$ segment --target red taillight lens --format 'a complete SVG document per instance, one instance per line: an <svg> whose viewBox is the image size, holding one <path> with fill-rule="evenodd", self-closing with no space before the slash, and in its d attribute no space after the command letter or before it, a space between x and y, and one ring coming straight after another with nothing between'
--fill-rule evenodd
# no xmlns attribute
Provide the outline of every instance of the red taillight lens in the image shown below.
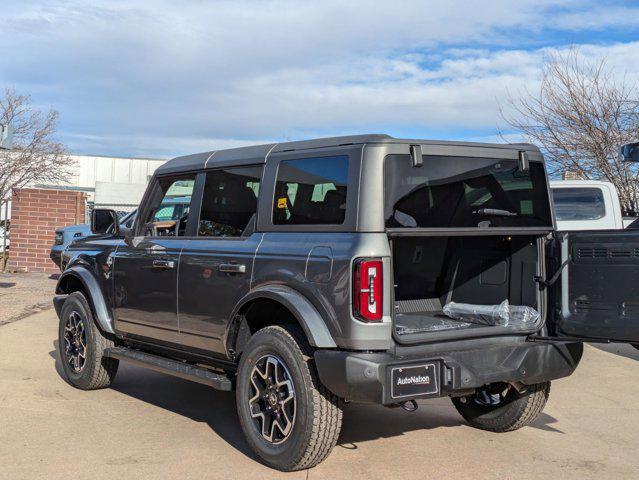
<svg viewBox="0 0 639 480"><path fill-rule="evenodd" d="M383 314L383 264L381 259L359 259L354 262L353 277L353 309L355 317L367 321L381 321Z"/></svg>

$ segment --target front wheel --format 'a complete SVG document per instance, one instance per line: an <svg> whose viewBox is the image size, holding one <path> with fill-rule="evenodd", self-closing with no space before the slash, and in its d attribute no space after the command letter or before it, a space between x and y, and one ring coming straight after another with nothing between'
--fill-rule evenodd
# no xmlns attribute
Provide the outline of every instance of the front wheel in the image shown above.
<svg viewBox="0 0 639 480"><path fill-rule="evenodd" d="M512 385L501 383L488 385L479 389L472 395L452 399L454 406L466 421L473 427L494 432L506 432L516 430L533 422L543 410L548 399L550 388L550 382L546 382L528 386L522 391L517 391Z"/></svg>
<svg viewBox="0 0 639 480"><path fill-rule="evenodd" d="M95 322L89 305L84 295L80 291L69 294L63 305L60 313L58 347L60 357L66 378L71 385L82 390L92 390L108 387L113 380L117 372L119 360L103 356L105 349L114 346L113 341L100 331Z"/></svg>
<svg viewBox="0 0 639 480"><path fill-rule="evenodd" d="M236 400L239 419L248 443L265 464L283 471L292 471L313 467L326 458L336 444L341 427L342 413L338 403L338 398L321 385L316 374L311 349L301 332L295 327L270 326L260 330L253 335L241 356L237 379Z"/></svg>

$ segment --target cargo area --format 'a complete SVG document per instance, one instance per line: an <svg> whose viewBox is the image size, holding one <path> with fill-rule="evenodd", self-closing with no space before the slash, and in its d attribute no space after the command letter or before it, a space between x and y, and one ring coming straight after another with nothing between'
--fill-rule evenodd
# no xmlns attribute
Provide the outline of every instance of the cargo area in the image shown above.
<svg viewBox="0 0 639 480"><path fill-rule="evenodd" d="M520 236L398 237L392 239L394 290L394 325L396 335L405 339L416 336L423 338L434 335L441 339L442 333L464 332L463 336L476 335L490 335L496 333L495 329L505 330L509 329L526 330L539 325L489 326L472 322L456 320L444 314L443 307L450 302L478 305L498 305L507 300L510 305L526 306L538 309L538 285L534 278L538 273L539 254L536 236Z"/></svg>

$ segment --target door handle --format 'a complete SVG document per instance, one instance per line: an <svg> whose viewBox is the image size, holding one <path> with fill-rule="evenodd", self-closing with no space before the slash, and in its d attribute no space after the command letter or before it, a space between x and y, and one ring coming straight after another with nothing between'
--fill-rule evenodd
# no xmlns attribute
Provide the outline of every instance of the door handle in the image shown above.
<svg viewBox="0 0 639 480"><path fill-rule="evenodd" d="M235 264L227 263L225 264L220 264L219 266L219 270L220 272L231 273L245 273L246 271L246 265L242 264Z"/></svg>
<svg viewBox="0 0 639 480"><path fill-rule="evenodd" d="M152 265L154 269L163 269L161 270L169 269L173 269L175 266L175 261L169 260L153 260Z"/></svg>

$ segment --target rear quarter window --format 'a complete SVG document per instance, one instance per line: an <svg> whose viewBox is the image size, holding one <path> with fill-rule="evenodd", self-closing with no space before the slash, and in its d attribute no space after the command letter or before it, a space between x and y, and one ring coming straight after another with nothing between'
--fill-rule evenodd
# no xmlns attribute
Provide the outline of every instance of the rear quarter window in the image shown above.
<svg viewBox="0 0 639 480"><path fill-rule="evenodd" d="M316 157L281 161L278 168L273 205L273 224L278 225L340 225L344 223L346 214L347 185L349 166L349 156Z"/></svg>

